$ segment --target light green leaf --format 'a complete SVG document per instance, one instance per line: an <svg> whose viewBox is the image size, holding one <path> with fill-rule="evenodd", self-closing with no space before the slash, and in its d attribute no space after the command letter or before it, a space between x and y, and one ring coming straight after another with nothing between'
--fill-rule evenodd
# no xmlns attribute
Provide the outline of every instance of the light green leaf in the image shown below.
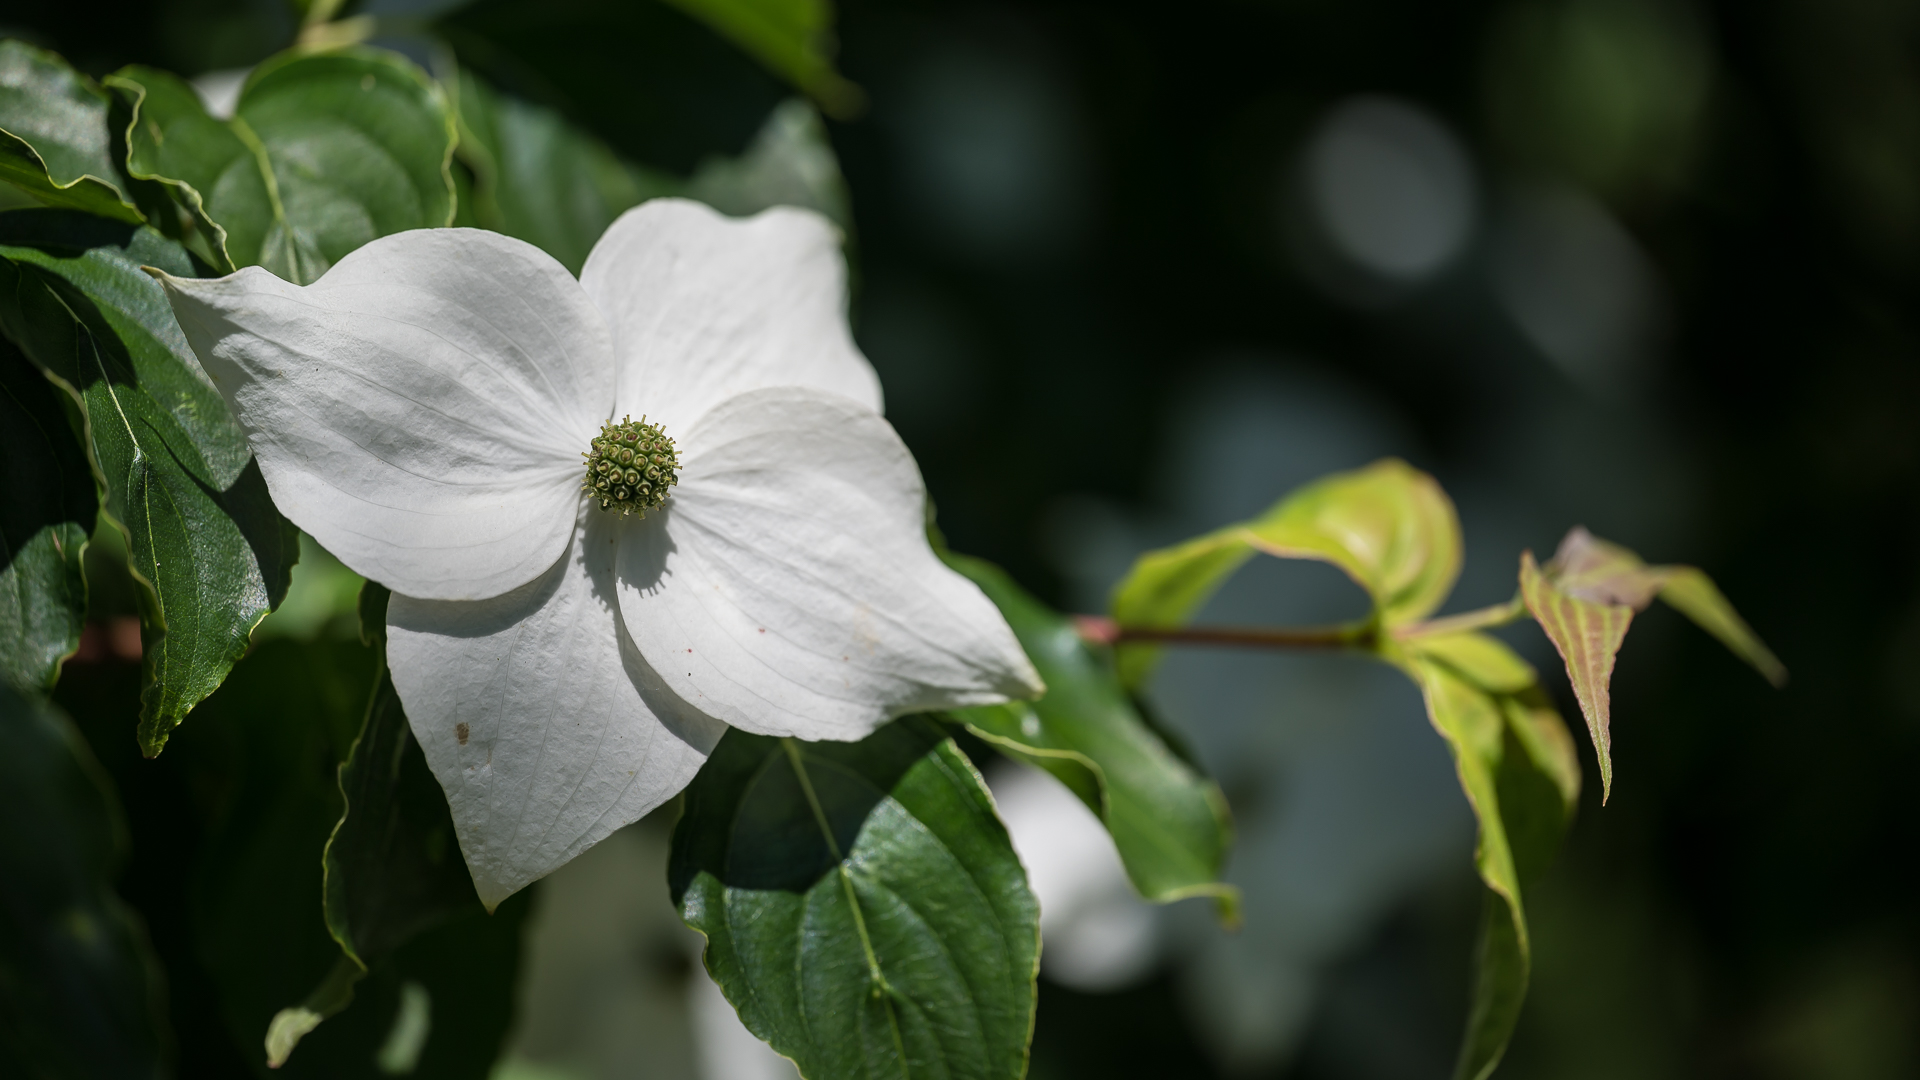
<svg viewBox="0 0 1920 1080"><path fill-rule="evenodd" d="M704 22L819 102L832 115L846 117L858 112L865 103L861 89L842 77L833 67L832 6L829 0L666 0Z"/></svg>
<svg viewBox="0 0 1920 1080"><path fill-rule="evenodd" d="M1596 749L1603 783L1603 804L1611 791L1612 769L1610 750L1610 680L1616 656L1633 617L1657 595L1713 635L1777 687L1785 683L1785 669L1702 571L1689 566L1648 566L1634 552L1595 537L1579 526L1567 533L1553 559L1542 569L1529 551L1523 555L1520 574L1522 601L1561 655Z"/></svg>
<svg viewBox="0 0 1920 1080"><path fill-rule="evenodd" d="M1663 575L1659 596L1665 602L1683 614L1723 643L1734 654L1752 666L1776 688L1783 687L1788 678L1786 668L1737 613L1725 596L1702 570L1686 566L1661 567Z"/></svg>
<svg viewBox="0 0 1920 1080"><path fill-rule="evenodd" d="M86 423L88 455L106 490L105 513L128 538L131 569L142 585L145 686L139 740L149 757L160 752L174 726L219 684L247 647L249 632L286 591L298 533L274 509L242 433L193 357L157 284L139 270L144 263L187 275L195 269L182 247L152 231L57 210L25 210L0 214L0 329L77 401Z"/></svg>
<svg viewBox="0 0 1920 1080"><path fill-rule="evenodd" d="M107 94L55 55L17 40L0 40L0 180L8 181L47 205L74 209L131 223L142 222L145 218L123 191L124 181L113 160Z"/></svg>
<svg viewBox="0 0 1920 1080"><path fill-rule="evenodd" d="M87 459L69 421L61 392L11 342L0 336L0 681L22 689L49 690L59 675L61 663L77 649L85 622L87 595L82 556L94 526L100 500Z"/></svg>
<svg viewBox="0 0 1920 1080"><path fill-rule="evenodd" d="M455 119L437 83L397 54L357 47L333 51L283 53L261 64L246 81L231 122L210 119L189 87L173 76L145 67L128 67L110 77L107 85L127 95L135 112L128 132L130 173L168 185L189 212L218 232L220 254L234 266L260 265L296 284L310 284L347 253L377 237L414 228L445 226L454 218L454 188L449 169L455 138Z"/></svg>
<svg viewBox="0 0 1920 1080"><path fill-rule="evenodd" d="M498 92L464 68L458 74L459 156L475 174L473 216L478 225L534 243L577 275L594 243L621 212L651 197L683 193L680 181L623 161L601 141L569 123L555 111Z"/></svg>
<svg viewBox="0 0 1920 1080"><path fill-rule="evenodd" d="M1460 781L1480 824L1475 864L1488 891L1467 1030L1455 1074L1457 1080L1482 1080L1493 1072L1506 1048L1525 998L1530 968L1530 944L1521 887L1544 870L1558 846L1576 804L1580 774L1564 724L1535 687L1511 693L1481 684L1482 676L1503 687L1524 663L1485 635L1459 635L1472 641L1419 638L1390 650L1390 658L1419 684L1431 721L1450 747Z"/></svg>
<svg viewBox="0 0 1920 1080"><path fill-rule="evenodd" d="M729 731L686 793L685 813L675 831L669 886L687 924L708 937L705 965L749 1029L795 1062L809 1080L871 1077L1016 1080L1024 1074L1034 1015L1038 953L1038 908L978 772L931 719L910 716L859 742L805 744Z"/></svg>
<svg viewBox="0 0 1920 1080"><path fill-rule="evenodd" d="M1520 574L1521 595L1529 613L1536 619L1564 661L1597 754L1603 785L1603 805L1610 794L1612 767L1610 753L1610 679L1616 657L1635 611L1631 606L1574 596L1558 587L1541 572L1530 551L1523 553Z"/></svg>
<svg viewBox="0 0 1920 1080"><path fill-rule="evenodd" d="M1361 469L1330 476L1289 494L1261 517L1143 555L1114 591L1111 608L1114 619L1124 627L1167 628L1184 624L1232 573L1256 553L1329 562L1365 588L1374 605L1373 624L1386 629L1410 624L1430 614L1445 599L1458 575L1461 558L1460 528L1452 503L1432 477L1394 458ZM1138 685L1157 660L1157 648L1130 644L1119 649L1120 672L1127 685Z"/></svg>
<svg viewBox="0 0 1920 1080"><path fill-rule="evenodd" d="M1037 602L1000 569L978 559L947 554L947 563L975 582L1000 609L1048 688L1039 701L954 710L953 717L1000 749L1059 778L1105 822L1133 884L1144 897L1161 903L1201 895L1216 897L1225 919L1236 922L1238 891L1219 880L1233 833L1225 801L1215 784L1174 753L1142 717L1115 675L1109 660L1084 642L1068 619Z"/></svg>
<svg viewBox="0 0 1920 1080"><path fill-rule="evenodd" d="M5 912L4 932L0 932L0 1057L11 1075L27 1077L121 1077L155 1080L166 1075L162 977L137 916L116 896L111 880L126 847L126 831L108 782L79 733L65 716L37 699L0 684L0 819L10 824L0 831L0 912Z"/></svg>
<svg viewBox="0 0 1920 1080"><path fill-rule="evenodd" d="M1694 567L1677 565L1647 566L1635 552L1595 537L1578 526L1568 533L1543 572L1559 591L1583 600L1629 606L1635 611L1643 610L1656 595L1706 630L1778 688L1784 685L1788 674L1779 660L1770 652L1705 573Z"/></svg>

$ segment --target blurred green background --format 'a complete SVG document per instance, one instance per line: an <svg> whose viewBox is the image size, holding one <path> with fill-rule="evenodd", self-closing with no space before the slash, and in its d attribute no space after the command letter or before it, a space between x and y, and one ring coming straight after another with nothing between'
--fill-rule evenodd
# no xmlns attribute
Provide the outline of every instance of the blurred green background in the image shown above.
<svg viewBox="0 0 1920 1080"><path fill-rule="evenodd" d="M884 379L889 415L918 456L953 546L997 561L1060 607L1091 612L1137 551L1253 513L1302 480L1396 452L1435 474L1460 503L1469 549L1457 609L1506 599L1520 548L1545 554L1570 525L1711 572L1793 672L1779 694L1668 612L1651 612L1622 654L1614 685L1616 793L1603 810L1588 747L1588 794L1565 853L1534 899L1536 981L1502 1077L1762 1077L1872 1080L1920 1075L1920 907L1914 899L1920 748L1920 363L1920 4L1898 0L1587 0L969 4L853 2L838 9L839 67L867 99L827 125L852 195L855 332ZM1442 1077L1450 1067L1463 1009L1476 898L1465 809L1411 694L1325 660L1183 656L1155 686L1155 700L1220 777L1237 809L1248 930L1227 939L1174 911L1123 977L1043 979L1033 1076ZM633 161L674 174L742 150L790 88L677 8L645 0L392 1L349 8L382 16L386 43L428 63L435 40L511 95L556 109ZM135 851L124 884L168 965L181 1076L247 1075L205 1004L208 959L180 946L195 833L141 820L142 800L239 798L193 790L192 759L139 762L124 715L137 669L99 643L70 669L60 691L130 804ZM275 0L9 5L0 30L52 48L96 76L137 61L195 76L244 68L291 41L297 17ZM1312 573L1256 570L1210 613L1222 621L1296 621L1349 613L1359 597ZM321 602L286 632L341 636ZM1530 627L1510 636L1537 661L1552 655ZM109 587L96 592L97 615L132 611Z"/></svg>

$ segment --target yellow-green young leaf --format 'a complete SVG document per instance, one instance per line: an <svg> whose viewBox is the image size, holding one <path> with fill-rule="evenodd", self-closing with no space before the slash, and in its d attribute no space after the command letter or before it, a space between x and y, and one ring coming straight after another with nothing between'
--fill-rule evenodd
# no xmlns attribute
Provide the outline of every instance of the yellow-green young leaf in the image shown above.
<svg viewBox="0 0 1920 1080"><path fill-rule="evenodd" d="M1565 593L1583 599L1630 606L1636 611L1643 610L1656 595L1721 641L1734 654L1750 664L1775 687L1783 686L1787 676L1784 666L1761 641L1706 574L1695 567L1679 565L1648 566L1632 551L1595 537L1579 526L1570 531L1543 572Z"/></svg>
<svg viewBox="0 0 1920 1080"><path fill-rule="evenodd" d="M1632 551L1595 537L1579 526L1569 532L1546 567L1537 567L1530 552L1523 556L1520 577L1523 602L1561 654L1596 748L1603 782L1603 803L1610 792L1612 773L1610 750L1610 680L1615 658L1634 614L1658 596L1708 631L1776 686L1785 684L1786 670L1703 572L1689 566L1648 566Z"/></svg>
<svg viewBox="0 0 1920 1080"><path fill-rule="evenodd" d="M312 283L343 256L374 238L409 229L450 225L454 216L454 188L449 167L456 138L455 118L438 85L402 56L374 49L350 48L335 51L280 54L257 67L241 92L232 121L209 118L192 91L175 77L149 68L128 67L107 81L133 104L127 163L133 176L166 184L188 212L221 234L220 254L234 266L259 265L296 284Z"/></svg>
<svg viewBox="0 0 1920 1080"><path fill-rule="evenodd" d="M1617 653L1629 627L1635 609L1627 605L1582 598L1565 592L1542 572L1530 552L1524 552L1521 560L1520 583L1523 601L1561 656L1596 750L1603 786L1603 805L1610 793L1612 769L1610 754L1610 680Z"/></svg>
<svg viewBox="0 0 1920 1080"><path fill-rule="evenodd" d="M832 115L844 117L857 113L864 103L863 91L837 73L833 63L834 42L832 33L833 9L829 0L667 0L671 4L701 20L819 102Z"/></svg>
<svg viewBox="0 0 1920 1080"><path fill-rule="evenodd" d="M748 1029L794 1061L809 1080L867 1077L913 1080L1017 1080L1025 1075L1034 1014L1039 947L1037 905L983 781L939 725L927 717L906 717L855 743L801 743L729 730L685 793L685 813L675 829L669 872L670 892L686 923L707 937L705 965Z"/></svg>
<svg viewBox="0 0 1920 1080"><path fill-rule="evenodd" d="M1383 629L1408 624L1427 616L1444 601L1458 575L1462 556L1458 518L1450 501L1432 477L1394 458L1361 469L1330 476L1289 494L1261 517L1180 544L1143 555L1113 593L1112 614L1122 626L1172 627L1184 624L1234 571L1257 551L1283 558L1323 560L1341 569L1366 590L1374 605L1374 622ZM1120 650L1120 674L1129 685L1137 685L1155 662L1157 649L1132 644Z"/></svg>
<svg viewBox="0 0 1920 1080"><path fill-rule="evenodd" d="M1530 944L1521 889L1546 867L1558 846L1578 796L1578 769L1564 725L1534 687L1515 693L1493 691L1475 682L1475 674L1490 674L1503 685L1519 660L1493 657L1505 647L1486 638L1470 644L1417 640L1391 650L1390 658L1419 684L1431 721L1450 747L1460 781L1480 824L1475 864L1488 891L1466 1034L1455 1072L1456 1080L1482 1080L1493 1072L1504 1052L1524 1001L1530 971Z"/></svg>
<svg viewBox="0 0 1920 1080"><path fill-rule="evenodd" d="M1104 821L1136 889L1149 900L1167 902L1193 896L1214 896L1225 921L1236 920L1238 892L1220 880L1231 839L1231 819L1217 786L1169 748L1134 705L1106 659L1084 641L1068 619L1037 602L999 568L981 560L946 553L947 562L981 587L1007 620L1048 688L1039 701L954 710L953 717L999 748L1056 776Z"/></svg>
<svg viewBox="0 0 1920 1080"><path fill-rule="evenodd" d="M1737 656L1751 665L1776 688L1784 686L1787 680L1786 668L1738 614L1724 595L1703 571L1687 566L1661 567L1664 572L1659 597L1718 639Z"/></svg>
<svg viewBox="0 0 1920 1080"><path fill-rule="evenodd" d="M69 420L61 391L6 338L0 335L0 681L24 689L51 690L63 661L77 649L85 618L88 596L81 558L94 527L100 497L85 452Z"/></svg>
<svg viewBox="0 0 1920 1080"><path fill-rule="evenodd" d="M48 205L73 209L136 224L146 219L123 192L123 179L113 160L107 94L55 55L17 40L0 40L0 177Z"/></svg>

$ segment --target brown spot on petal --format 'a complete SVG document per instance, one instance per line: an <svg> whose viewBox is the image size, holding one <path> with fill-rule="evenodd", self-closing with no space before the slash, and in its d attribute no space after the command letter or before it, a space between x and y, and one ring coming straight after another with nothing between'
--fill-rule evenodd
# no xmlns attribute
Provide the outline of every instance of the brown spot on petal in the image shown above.
<svg viewBox="0 0 1920 1080"><path fill-rule="evenodd" d="M460 745L466 745L469 739L469 725L463 722L456 724L455 732L457 740Z"/></svg>

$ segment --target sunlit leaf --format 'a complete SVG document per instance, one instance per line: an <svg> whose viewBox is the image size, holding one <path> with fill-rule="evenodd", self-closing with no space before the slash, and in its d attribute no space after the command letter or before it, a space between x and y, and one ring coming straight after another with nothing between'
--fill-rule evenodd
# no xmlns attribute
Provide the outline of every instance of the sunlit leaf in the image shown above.
<svg viewBox="0 0 1920 1080"><path fill-rule="evenodd" d="M1164 902L1201 895L1215 896L1228 920L1235 918L1238 891L1220 881L1231 838L1231 821L1218 787L1175 753L1144 720L1115 676L1110 661L1084 642L1069 620L1036 601L999 569L978 559L948 554L948 563L979 585L1001 610L1046 684L1048 693L1038 701L955 710L952 715L998 748L1060 778L1106 824L1135 888L1147 899Z"/></svg>
<svg viewBox="0 0 1920 1080"><path fill-rule="evenodd" d="M1786 668L1738 614L1724 595L1703 571L1687 566L1662 566L1663 577L1659 597L1718 639L1737 656L1751 665L1775 687L1784 686L1787 680Z"/></svg>
<svg viewBox="0 0 1920 1080"><path fill-rule="evenodd" d="M1578 597L1560 589L1541 572L1530 551L1523 554L1519 581L1523 600L1564 661L1576 697L1596 749L1603 786L1602 804L1611 793L1612 766L1610 754L1610 680L1616 657L1635 611L1631 606Z"/></svg>
<svg viewBox="0 0 1920 1080"><path fill-rule="evenodd" d="M1141 557L1113 593L1111 613L1121 626L1172 627L1184 624L1232 573L1256 553L1330 562L1363 587L1374 603L1374 621L1384 629L1409 624L1431 614L1446 597L1459 573L1461 550L1459 523L1451 502L1432 477L1394 458L1361 469L1330 476L1289 494L1262 516ZM1130 644L1120 649L1120 672L1128 685L1137 685L1157 660L1157 648Z"/></svg>
<svg viewBox="0 0 1920 1080"><path fill-rule="evenodd" d="M454 190L449 169L455 138L454 116L438 85L404 58L374 49L352 48L334 51L282 53L256 68L241 93L232 121L209 118L191 89L173 75L143 67L127 67L108 79L108 85L131 98L134 112L129 134L129 172L170 186L188 210L219 231L221 253L235 266L258 264L299 285L313 282L341 257L374 238L408 229L448 225L454 217Z"/></svg>
<svg viewBox="0 0 1920 1080"><path fill-rule="evenodd" d="M0 1058L9 1076L158 1078L166 1075L161 976L139 921L113 891L112 876L126 845L125 828L106 780L81 737L64 715L33 698L0 684L0 818L9 824L0 830Z"/></svg>
<svg viewBox="0 0 1920 1080"><path fill-rule="evenodd" d="M82 557L94 525L99 499L85 453L69 422L61 391L9 341L0 336L0 682L26 689L49 690L58 676L62 661L77 649L86 616L87 596Z"/></svg>
<svg viewBox="0 0 1920 1080"><path fill-rule="evenodd" d="M874 1077L1018 1080L1026 1071L1038 961L1038 908L979 774L934 721L907 717L856 743L798 743L729 730L686 794L685 812L674 835L669 886L686 922L707 937L706 966L748 1028L794 1061L809 1080Z"/></svg>
<svg viewBox="0 0 1920 1080"><path fill-rule="evenodd" d="M8 181L47 205L69 208L132 223L142 222L144 217L122 190L123 179L112 158L108 99L105 93L55 55L17 40L0 40L0 180Z"/></svg>
<svg viewBox="0 0 1920 1080"><path fill-rule="evenodd" d="M1525 998L1530 968L1530 943L1521 888L1544 870L1557 848L1577 801L1580 773L1565 726L1536 687L1507 690L1525 664L1494 639L1474 634L1416 639L1391 649L1389 657L1419 684L1431 721L1450 747L1461 784L1480 824L1475 864L1488 891L1466 1035L1455 1073L1457 1080L1481 1080L1492 1073L1504 1053Z"/></svg>
<svg viewBox="0 0 1920 1080"><path fill-rule="evenodd" d="M825 109L836 116L848 116L862 108L864 96L858 87L844 79L833 67L832 6L829 0L666 0L716 29L768 67L820 102Z"/></svg>
<svg viewBox="0 0 1920 1080"><path fill-rule="evenodd" d="M1571 529L1544 570L1545 576L1562 592L1581 599L1628 606L1639 612L1657 596L1706 630L1778 688L1786 683L1786 669L1737 613L1707 575L1695 567L1679 565L1648 566L1634 552L1593 536L1583 527Z"/></svg>
<svg viewBox="0 0 1920 1080"><path fill-rule="evenodd" d="M247 647L249 632L286 591L298 533L274 509L242 433L193 357L157 284L139 269L144 263L186 275L195 270L183 248L152 231L52 209L0 213L0 328L25 354L72 394L85 416L91 462L106 484L106 515L127 535L131 569L141 583L146 675L139 737L147 755L158 754L175 725L216 687Z"/></svg>
<svg viewBox="0 0 1920 1080"><path fill-rule="evenodd" d="M1595 537L1578 526L1567 534L1552 560L1544 568L1537 566L1530 552L1523 556L1520 576L1522 600L1562 656L1598 754L1603 784L1603 803L1611 785L1610 730L1610 681L1614 660L1634 614L1658 596L1708 631L1776 686L1785 684L1786 670L1703 572L1689 566L1648 566L1633 552Z"/></svg>

